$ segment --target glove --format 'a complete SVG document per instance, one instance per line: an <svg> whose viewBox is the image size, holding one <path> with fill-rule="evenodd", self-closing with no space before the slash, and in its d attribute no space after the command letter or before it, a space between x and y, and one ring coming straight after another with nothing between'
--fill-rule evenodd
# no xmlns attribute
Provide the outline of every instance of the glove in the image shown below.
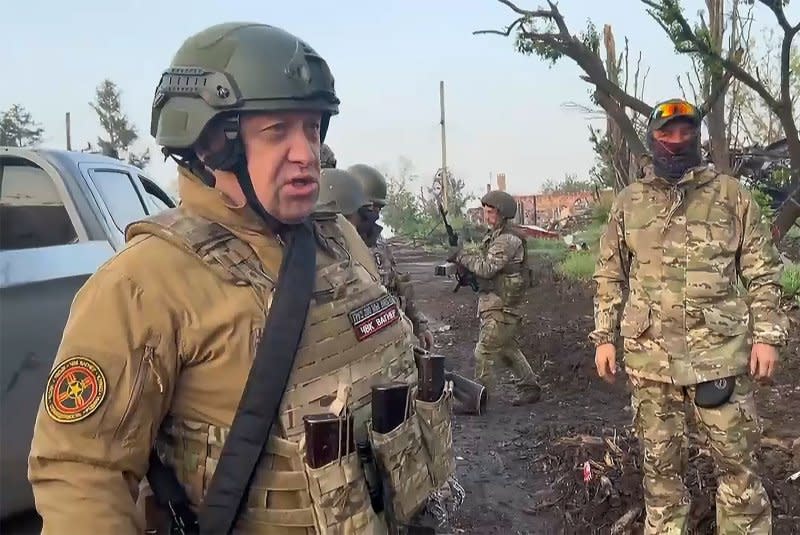
<svg viewBox="0 0 800 535"><path fill-rule="evenodd" d="M462 249L463 248L459 245L455 246L450 247L447 259L448 262L454 262L456 261L456 257L461 253Z"/></svg>
<svg viewBox="0 0 800 535"><path fill-rule="evenodd" d="M432 333L428 328L418 334L418 338L420 341L422 348L428 351L432 349L434 343L434 339Z"/></svg>

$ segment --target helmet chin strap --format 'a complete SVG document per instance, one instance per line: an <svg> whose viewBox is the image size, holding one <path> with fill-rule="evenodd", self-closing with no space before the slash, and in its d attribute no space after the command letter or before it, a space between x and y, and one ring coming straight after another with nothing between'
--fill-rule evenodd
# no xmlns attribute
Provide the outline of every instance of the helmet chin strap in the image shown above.
<svg viewBox="0 0 800 535"><path fill-rule="evenodd" d="M291 226L280 221L268 212L258 198L253 185L252 180L249 174L246 158L242 155L233 171L242 190L249 206L260 218L270 230L276 234L280 234L289 227Z"/></svg>

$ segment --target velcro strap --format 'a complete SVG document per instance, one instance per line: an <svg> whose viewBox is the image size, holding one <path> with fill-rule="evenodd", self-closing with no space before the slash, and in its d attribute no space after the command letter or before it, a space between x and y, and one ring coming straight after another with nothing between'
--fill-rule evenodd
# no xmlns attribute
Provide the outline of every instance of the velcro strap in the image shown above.
<svg viewBox="0 0 800 535"><path fill-rule="evenodd" d="M312 508L290 509L264 509L262 503L261 507L255 506L248 507L243 513L240 519L237 523L237 529L244 533L275 533L275 531L270 529L270 526L281 527L310 528L315 526L314 519L314 514Z"/></svg>
<svg viewBox="0 0 800 535"><path fill-rule="evenodd" d="M301 471L261 471L257 472L252 483L251 492L258 492L259 490L280 491L293 491L306 490L308 486L305 472Z"/></svg>

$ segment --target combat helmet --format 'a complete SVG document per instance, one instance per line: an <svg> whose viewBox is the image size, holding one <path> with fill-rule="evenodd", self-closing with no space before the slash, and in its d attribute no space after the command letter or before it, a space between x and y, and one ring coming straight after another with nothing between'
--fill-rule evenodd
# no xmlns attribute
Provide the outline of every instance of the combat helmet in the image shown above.
<svg viewBox="0 0 800 535"><path fill-rule="evenodd" d="M495 208L503 219L512 219L516 216L517 208L517 202L511 195L506 192L498 190L493 190L486 193L481 199L481 204Z"/></svg>
<svg viewBox="0 0 800 535"><path fill-rule="evenodd" d="M372 204L382 207L386 205L387 189L387 183L385 178L378 170L371 166L364 164L356 164L348 168L348 171L360 181L364 188L365 193Z"/></svg>
<svg viewBox="0 0 800 535"><path fill-rule="evenodd" d="M210 168L235 172L249 204L267 222L274 221L256 198L248 172L239 129L240 114L248 112L288 111L292 110L319 111L322 117L320 137L324 141L330 117L338 113L339 100L334 89L334 79L325 60L304 41L280 28L258 23L231 22L212 26L188 38L180 47L156 88L152 109L150 131L165 153L175 158L178 163L202 174L205 167L190 164L198 162L193 148L208 125L213 122L221 126L226 140L222 147L205 156L203 163Z"/></svg>
<svg viewBox="0 0 800 535"><path fill-rule="evenodd" d="M327 144L323 143L321 147L320 154L320 164L322 169L336 168L337 162L334 152L332 150Z"/></svg>
<svg viewBox="0 0 800 535"><path fill-rule="evenodd" d="M328 168L322 170L320 180L320 191L315 212L320 213L340 213L345 216L349 216L357 212L361 208L370 205L370 201L365 194L362 185L352 174L345 170Z"/></svg>

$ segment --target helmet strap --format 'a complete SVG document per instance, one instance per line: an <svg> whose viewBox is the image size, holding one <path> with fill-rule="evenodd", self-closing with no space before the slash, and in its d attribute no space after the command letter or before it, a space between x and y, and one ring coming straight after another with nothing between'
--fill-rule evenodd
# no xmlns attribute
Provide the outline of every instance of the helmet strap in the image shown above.
<svg viewBox="0 0 800 535"><path fill-rule="evenodd" d="M257 196L248 169L246 158L242 155L236 167L233 171L242 190L249 206L262 220L270 230L276 234L281 234L281 232L290 226L279 221L266 210Z"/></svg>

